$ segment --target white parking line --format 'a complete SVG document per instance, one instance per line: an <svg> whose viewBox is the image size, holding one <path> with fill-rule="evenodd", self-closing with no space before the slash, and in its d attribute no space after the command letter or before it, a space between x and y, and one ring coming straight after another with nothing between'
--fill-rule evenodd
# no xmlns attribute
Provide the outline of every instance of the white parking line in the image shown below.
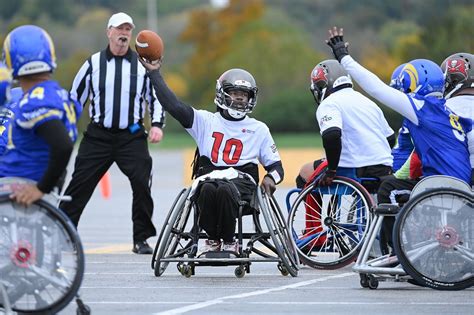
<svg viewBox="0 0 474 315"><path fill-rule="evenodd" d="M291 301L284 302L272 301L267 302L263 301L261 302L246 302L246 304L253 304L257 305L261 304L270 305L450 305L465 306L474 305L474 302L408 302L404 301L396 302L385 302L363 301L328 301L321 301L307 302L301 301L297 302Z"/></svg>
<svg viewBox="0 0 474 315"><path fill-rule="evenodd" d="M153 315L171 315L180 314L218 304L224 303L225 300L234 299L240 299L252 296L262 295L264 294L296 288L309 285L320 282L326 281L331 279L347 277L356 275L353 272L347 273L325 277L304 281L295 283L288 285L272 288L261 290L254 291L240 294L227 296L211 300L198 303L191 305L169 310L162 312L156 313Z"/></svg>
<svg viewBox="0 0 474 315"><path fill-rule="evenodd" d="M234 290L259 289L272 288L271 286L237 286L239 287L233 286L217 286L211 285L213 286L81 286L81 290L85 289L89 289L91 290L95 289L99 290L106 289L116 289L121 290L134 289L132 290L139 289L166 289L197 290L206 289L213 288L211 289ZM332 290L347 289L347 286L317 286L318 289ZM293 289L298 289L297 287Z"/></svg>

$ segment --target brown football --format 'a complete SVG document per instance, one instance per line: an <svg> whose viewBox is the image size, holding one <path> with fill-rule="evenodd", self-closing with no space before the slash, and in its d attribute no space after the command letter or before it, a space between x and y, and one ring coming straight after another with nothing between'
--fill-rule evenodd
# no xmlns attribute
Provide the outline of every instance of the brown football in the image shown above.
<svg viewBox="0 0 474 315"><path fill-rule="evenodd" d="M135 47L138 54L149 61L154 61L160 59L163 55L164 47L163 42L160 36L154 32L150 30L141 30L137 35L135 43Z"/></svg>

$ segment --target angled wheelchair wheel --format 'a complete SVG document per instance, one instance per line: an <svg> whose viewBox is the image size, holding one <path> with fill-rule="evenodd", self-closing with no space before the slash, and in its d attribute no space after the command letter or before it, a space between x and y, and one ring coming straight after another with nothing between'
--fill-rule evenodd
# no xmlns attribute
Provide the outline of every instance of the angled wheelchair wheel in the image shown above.
<svg viewBox="0 0 474 315"><path fill-rule="evenodd" d="M474 285L474 200L473 194L450 188L438 188L425 191L417 195L406 204L398 215L393 231L394 249L404 269L415 281L424 286L439 290L461 290Z"/></svg>
<svg viewBox="0 0 474 315"><path fill-rule="evenodd" d="M292 240L284 218L282 212L273 196L270 199L266 194L262 194L260 187L257 191L257 195L263 216L266 223L277 254L281 260L281 265L278 266L283 275L289 274L294 277L297 277L299 266L297 254L295 246Z"/></svg>
<svg viewBox="0 0 474 315"><path fill-rule="evenodd" d="M12 310L19 313L42 314L55 314L64 308L76 295L82 281L84 270L84 254L78 234L69 220L61 211L44 201L40 200L27 208L11 201L7 194L1 194L0 199L0 282L3 287Z"/></svg>
<svg viewBox="0 0 474 315"><path fill-rule="evenodd" d="M166 269L169 263L168 261L163 261L164 258L173 258L184 255L183 254L175 253L184 247L181 244L184 231L192 208L189 204L190 202L187 198L189 192L189 188L187 189L183 189L176 199L164 223L155 248L152 260L152 266L154 269L154 273L157 277L161 276Z"/></svg>
<svg viewBox="0 0 474 315"><path fill-rule="evenodd" d="M163 240L163 235L166 229L165 228L166 225L169 221L174 209L175 209L176 205L181 202L182 198L186 198L186 194L185 194L188 190L185 188L183 188L173 202L173 203L165 218L163 226L158 237L158 239L152 255L151 264L151 268L154 269L155 267L157 253L159 248L159 243L160 245L162 238Z"/></svg>
<svg viewBox="0 0 474 315"><path fill-rule="evenodd" d="M297 253L302 263L317 269L336 269L348 265L356 259L370 222L370 210L373 206L373 201L370 195L362 185L351 179L337 176L334 180L332 185L327 187L319 187L314 183L302 190L292 205L288 219L288 225L296 244Z"/></svg>

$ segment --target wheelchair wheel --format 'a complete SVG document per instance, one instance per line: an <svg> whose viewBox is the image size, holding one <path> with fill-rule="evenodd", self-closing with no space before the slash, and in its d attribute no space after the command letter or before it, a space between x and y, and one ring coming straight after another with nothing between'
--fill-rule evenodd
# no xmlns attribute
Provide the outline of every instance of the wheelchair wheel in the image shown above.
<svg viewBox="0 0 474 315"><path fill-rule="evenodd" d="M279 266L280 271L284 275L290 274L291 276L296 277L299 269L298 259L295 246L291 239L286 223L280 208L278 206L276 201L273 196L269 198L265 195L263 195L261 189L257 189L257 195L263 216L268 228L270 236L274 244L276 252L281 260L283 266Z"/></svg>
<svg viewBox="0 0 474 315"><path fill-rule="evenodd" d="M157 243L154 249L151 262L151 268L154 269L155 267L156 258L159 246L158 246L163 238L163 235L165 231L165 228L164 228L169 221L171 214L172 216L173 210L181 199L182 198L186 198L186 196L185 192L187 192L187 189L183 188L175 199L171 207L170 211L168 211L166 218L165 218L163 227L160 232ZM184 197L183 196L184 193Z"/></svg>
<svg viewBox="0 0 474 315"><path fill-rule="evenodd" d="M61 211L44 201L40 200L27 208L11 201L6 193L0 197L0 281L4 288L12 310L19 313L44 314L55 314L67 306L77 293L83 278L84 268L84 254L78 234L69 220Z"/></svg>
<svg viewBox="0 0 474 315"><path fill-rule="evenodd" d="M394 249L405 271L416 281L421 285L439 290L461 290L474 285L474 199L473 195L459 190L448 188L438 188L423 192L409 200L398 215L393 232Z"/></svg>
<svg viewBox="0 0 474 315"><path fill-rule="evenodd" d="M336 269L348 265L356 259L370 222L370 209L374 206L370 195L362 185L352 179L336 176L331 186L325 187L319 187L314 183L305 188L295 200L291 208L288 220L288 225L296 244L296 248L301 262L311 267L319 269Z"/></svg>
<svg viewBox="0 0 474 315"><path fill-rule="evenodd" d="M181 191L170 211L160 233L152 260L152 265L154 269L154 273L156 277L161 276L170 262L162 261L163 258L174 257L179 245L192 207L190 207L187 198L189 191L189 189ZM154 266L153 265L154 260Z"/></svg>

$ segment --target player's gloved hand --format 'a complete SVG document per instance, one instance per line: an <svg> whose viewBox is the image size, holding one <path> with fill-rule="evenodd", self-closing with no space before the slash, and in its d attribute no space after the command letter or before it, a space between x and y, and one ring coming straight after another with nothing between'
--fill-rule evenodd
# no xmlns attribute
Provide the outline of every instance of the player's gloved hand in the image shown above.
<svg viewBox="0 0 474 315"><path fill-rule="evenodd" d="M266 175L263 179L261 184L267 194L271 196L275 192L276 188L276 185L274 180L270 176Z"/></svg>
<svg viewBox="0 0 474 315"><path fill-rule="evenodd" d="M330 169L326 170L320 180L319 178L318 185L321 186L327 186L331 185L336 175L336 170L328 170Z"/></svg>
<svg viewBox="0 0 474 315"><path fill-rule="evenodd" d="M349 55L348 48L348 43L343 41L343 30L341 27L338 31L336 27L332 27L334 28L329 30L329 36L328 40L326 40L327 45L331 47L333 54L338 61L341 62L342 58L347 55Z"/></svg>

